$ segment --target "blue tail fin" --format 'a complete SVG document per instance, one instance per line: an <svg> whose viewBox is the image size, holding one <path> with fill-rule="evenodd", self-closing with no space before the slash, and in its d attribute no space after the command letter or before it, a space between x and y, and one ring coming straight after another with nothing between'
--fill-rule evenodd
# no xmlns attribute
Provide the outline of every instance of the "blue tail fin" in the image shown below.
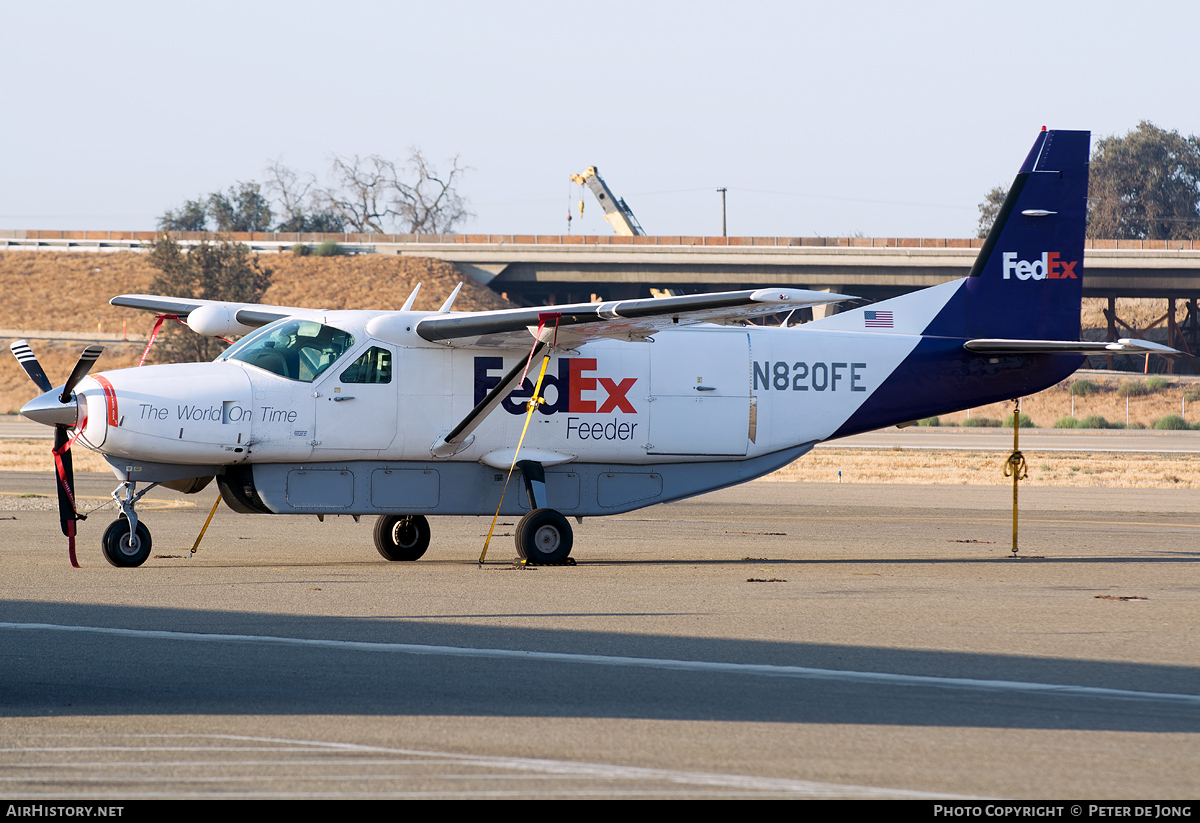
<svg viewBox="0 0 1200 823"><path fill-rule="evenodd" d="M1090 131L1041 131L1015 179L971 271L968 280L927 327L924 334L951 337L1077 340L1079 336Z"/></svg>

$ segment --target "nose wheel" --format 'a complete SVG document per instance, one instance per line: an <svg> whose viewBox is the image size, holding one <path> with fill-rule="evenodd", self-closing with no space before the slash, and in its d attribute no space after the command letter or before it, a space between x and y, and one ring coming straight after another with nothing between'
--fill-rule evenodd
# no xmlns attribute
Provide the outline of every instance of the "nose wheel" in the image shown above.
<svg viewBox="0 0 1200 823"><path fill-rule="evenodd" d="M115 567L136 567L142 565L150 555L152 543L150 532L144 524L138 522L135 529L131 531L130 522L127 518L121 517L109 525L102 538L102 548L106 560Z"/></svg>
<svg viewBox="0 0 1200 823"><path fill-rule="evenodd" d="M102 550L107 561L112 565L118 567L136 567L141 565L149 558L151 551L151 536L147 527L139 521L135 508L136 503L149 491L160 484L152 483L139 492L135 493L136 481L125 481L112 492L112 496L121 509L121 517L109 525L102 538Z"/></svg>
<svg viewBox="0 0 1200 823"><path fill-rule="evenodd" d="M557 511L549 508L540 508L532 511L523 517L517 526L515 534L516 549L519 556L532 564L562 564L567 562L573 545L573 532L567 519Z"/></svg>

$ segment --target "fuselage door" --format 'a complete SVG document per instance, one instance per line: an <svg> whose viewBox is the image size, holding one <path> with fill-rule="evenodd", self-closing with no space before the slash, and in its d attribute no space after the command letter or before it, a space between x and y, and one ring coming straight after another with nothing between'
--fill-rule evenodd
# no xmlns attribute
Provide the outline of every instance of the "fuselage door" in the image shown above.
<svg viewBox="0 0 1200 823"><path fill-rule="evenodd" d="M746 455L748 441L750 413L749 337L743 330L672 330L658 335L651 346L650 432L648 454Z"/></svg>
<svg viewBox="0 0 1200 823"><path fill-rule="evenodd" d="M399 377L395 353L389 346L372 345L352 361L344 356L314 383L315 419L315 440L314 455L333 451L344 452L378 452L392 447L398 437L398 393Z"/></svg>

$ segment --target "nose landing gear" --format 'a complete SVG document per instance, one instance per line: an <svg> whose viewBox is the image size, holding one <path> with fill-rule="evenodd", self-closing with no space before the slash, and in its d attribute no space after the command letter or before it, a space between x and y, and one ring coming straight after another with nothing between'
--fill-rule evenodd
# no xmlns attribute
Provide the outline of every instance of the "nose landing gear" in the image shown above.
<svg viewBox="0 0 1200 823"><path fill-rule="evenodd" d="M129 521L123 517L109 524L102 538L102 547L105 558L112 565L118 567L139 567L150 555L152 542L150 532L143 523L137 523L136 532L131 532Z"/></svg>
<svg viewBox="0 0 1200 823"><path fill-rule="evenodd" d="M125 481L112 492L112 496L121 508L121 516L109 525L102 538L102 550L107 561L112 565L118 567L136 567L141 565L149 558L152 544L150 532L146 526L139 522L134 506L142 496L159 484L154 482L140 492L134 493L136 481ZM124 492L124 498L120 495Z"/></svg>

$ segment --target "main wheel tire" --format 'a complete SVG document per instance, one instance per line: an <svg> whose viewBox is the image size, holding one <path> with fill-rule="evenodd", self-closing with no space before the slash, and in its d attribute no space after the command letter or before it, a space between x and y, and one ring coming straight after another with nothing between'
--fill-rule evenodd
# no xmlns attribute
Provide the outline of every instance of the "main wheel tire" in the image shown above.
<svg viewBox="0 0 1200 823"><path fill-rule="evenodd" d="M142 522L138 522L135 534L131 540L129 521L123 516L108 526L102 538L103 553L107 561L115 567L136 567L142 565L150 556L152 544L150 532Z"/></svg>
<svg viewBox="0 0 1200 823"><path fill-rule="evenodd" d="M518 524L515 534L516 548L519 556L534 563L554 564L566 562L573 545L573 532L567 519L557 511L549 508L542 508L535 510L524 516Z"/></svg>
<svg viewBox="0 0 1200 823"><path fill-rule="evenodd" d="M374 540L376 548L385 559L392 561L414 561L423 556L429 546L431 534L427 518L423 516L399 516L390 515L378 517L374 530Z"/></svg>

